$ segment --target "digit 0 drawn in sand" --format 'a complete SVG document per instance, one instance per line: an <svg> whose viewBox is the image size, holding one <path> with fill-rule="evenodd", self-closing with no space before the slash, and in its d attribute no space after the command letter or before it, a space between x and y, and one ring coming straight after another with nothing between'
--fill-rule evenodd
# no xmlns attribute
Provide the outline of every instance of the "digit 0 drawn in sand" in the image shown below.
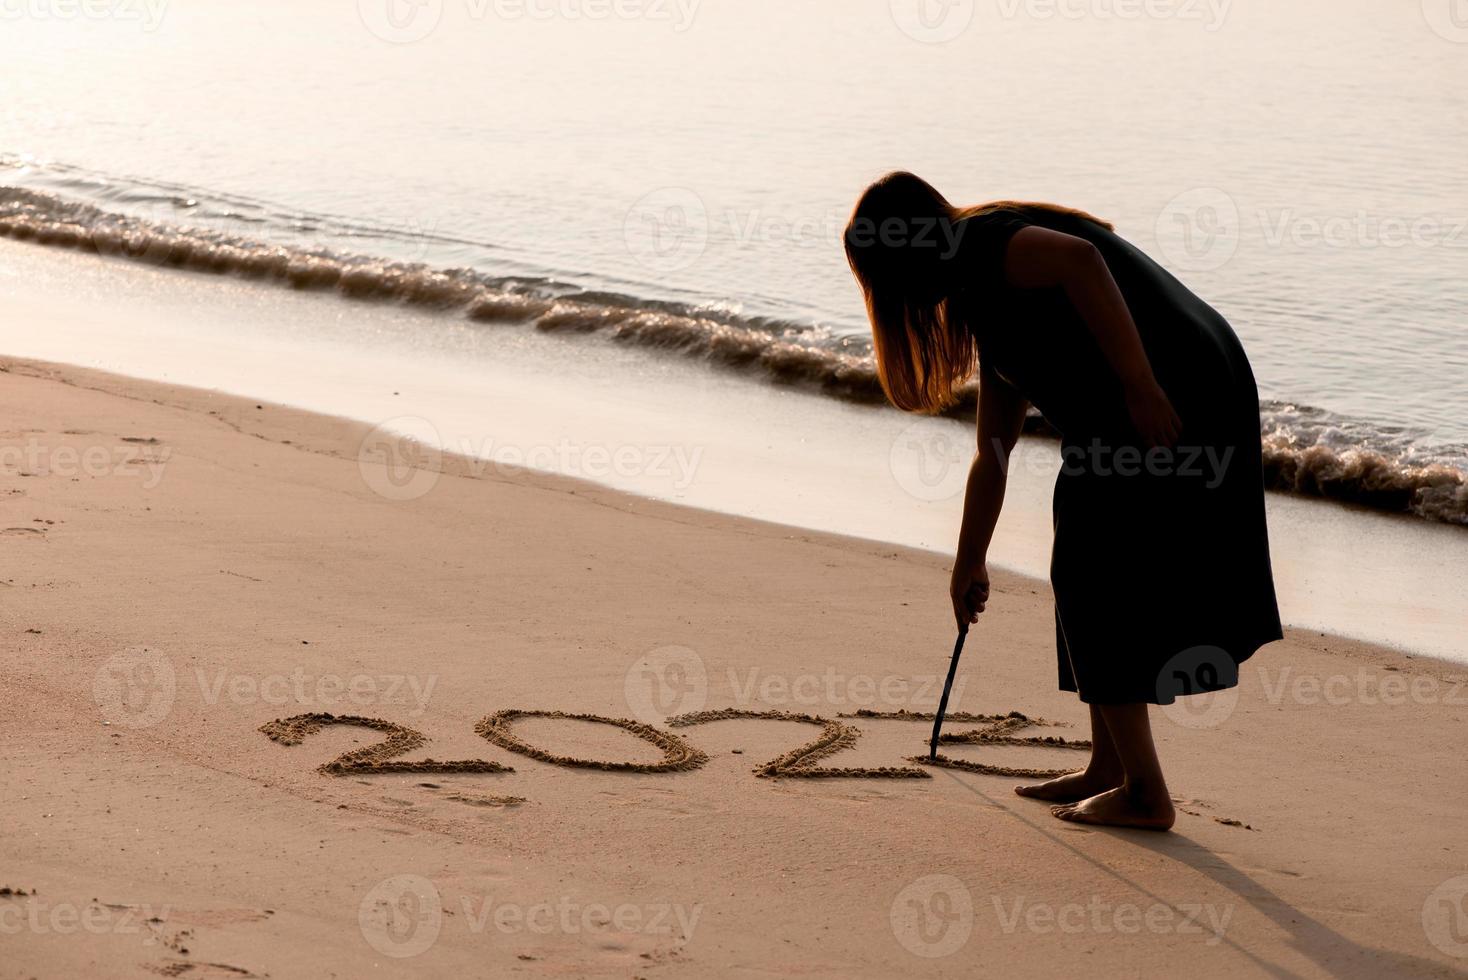
<svg viewBox="0 0 1468 980"><path fill-rule="evenodd" d="M475 727L476 732L494 744L511 751L551 764L577 768L650 773L692 770L701 767L709 757L677 736L639 722L596 715L539 710L506 709L485 717ZM510 722L519 717L537 717L586 721L614 726L623 729L661 749L666 757L658 763L614 762L581 759L554 754L528 744L510 731Z"/></svg>
<svg viewBox="0 0 1468 980"><path fill-rule="evenodd" d="M409 727L379 719L356 716L337 716L327 713L308 713L266 723L258 729L273 741L286 746L298 745L307 737L330 725L343 725L367 728L385 733L387 737L382 742L349 751L318 767L319 772L330 775L392 773L513 773L513 768L485 760L438 761L430 759L413 762L389 761L427 744L427 737Z"/></svg>
<svg viewBox="0 0 1468 980"><path fill-rule="evenodd" d="M815 763L854 745L861 732L856 727L817 716L774 710L759 711L738 709L718 709L684 714L667 719L669 727L685 727L714 721L734 719L766 719L803 722L822 726L822 732L816 739L757 767L752 771L759 777L772 778L784 776L813 778L826 777L891 778L931 778L931 773L912 767L817 767Z"/></svg>
<svg viewBox="0 0 1468 980"><path fill-rule="evenodd" d="M960 732L940 734L939 742L945 744L977 744L1048 747L1079 750L1089 750L1092 744L1089 740L1071 739L1055 736L1026 737L1013 735L1014 732L1044 724L1058 724L1044 719L1031 719L1018 711L1000 715L980 715L964 713L953 713L946 716L947 720L962 722L982 722L985 727ZM940 753L934 758L915 756L907 759L919 764L1005 777L1034 778L1052 778L1078 771L1073 769L1044 769L1000 766L969 760L952 758ZM931 712L911 712L904 710L885 712L862 709L847 717L933 722L935 715Z"/></svg>

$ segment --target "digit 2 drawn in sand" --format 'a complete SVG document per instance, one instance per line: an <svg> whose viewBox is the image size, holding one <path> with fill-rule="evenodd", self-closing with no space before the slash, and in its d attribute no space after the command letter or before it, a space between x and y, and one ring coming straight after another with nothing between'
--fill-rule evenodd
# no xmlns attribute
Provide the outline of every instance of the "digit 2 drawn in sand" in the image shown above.
<svg viewBox="0 0 1468 980"><path fill-rule="evenodd" d="M708 756L678 737L637 721L587 714L578 714L555 711L506 709L486 717L476 725L476 732L493 743L511 751L545 762L569 767L647 773L693 770L708 761ZM509 722L518 717L538 717L579 720L619 727L656 746L664 752L665 759L659 763L609 762L582 759L554 754L530 745L509 731Z"/></svg>
<svg viewBox="0 0 1468 980"><path fill-rule="evenodd" d="M266 723L258 729L273 741L286 746L298 745L307 737L330 725L343 725L367 728L385 733L387 737L382 742L349 751L318 767L319 772L330 775L388 773L513 773L513 768L485 760L438 761L430 759L414 762L389 761L427 744L427 737L408 727L379 719L356 716L337 716L327 713L308 713Z"/></svg>
<svg viewBox="0 0 1468 980"><path fill-rule="evenodd" d="M803 722L822 726L822 732L816 739L757 767L753 771L758 777L772 778L785 776L801 777L932 778L928 772L912 767L816 767L817 762L854 745L861 732L856 727L817 716L775 710L759 711L736 709L720 709L683 714L667 719L670 727L686 727L719 720L738 719L768 719Z"/></svg>
<svg viewBox="0 0 1468 980"><path fill-rule="evenodd" d="M1093 744L1088 740L1063 738L1058 736L1014 736L1013 732L1046 724L1055 724L1044 719L1032 719L1017 711L1002 715L988 715L959 712L946 715L948 721L984 723L985 727L960 732L940 734L939 744L973 744L1038 746L1080 750L1089 750ZM949 768L989 775L1026 778L1052 778L1078 771L1073 769L1045 769L998 766L970 760L952 758L940 753L934 760L924 756L909 757L908 761L943 768ZM847 717L930 722L934 721L934 713L905 711L883 712L861 709Z"/></svg>

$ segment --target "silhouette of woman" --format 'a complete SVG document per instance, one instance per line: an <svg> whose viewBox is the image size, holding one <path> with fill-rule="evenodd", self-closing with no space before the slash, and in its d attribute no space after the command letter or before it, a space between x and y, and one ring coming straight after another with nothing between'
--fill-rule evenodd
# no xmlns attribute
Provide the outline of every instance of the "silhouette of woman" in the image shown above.
<svg viewBox="0 0 1468 980"><path fill-rule="evenodd" d="M1075 822L1169 829L1175 815L1151 736L1147 705L1237 685L1238 664L1282 635L1271 573L1263 495L1257 387L1244 352L1228 322L1165 270L1091 214L1052 205L1009 201L955 209L933 187L910 173L887 174L863 192L845 232L846 254L866 299L880 378L889 399L903 410L936 413L954 404L960 384L978 372L978 447L970 472L949 597L960 629L975 621L990 599L986 556L1005 493L1006 468L1030 404L1061 434L1062 465L1055 489L1051 579L1055 602L1059 686L1090 706L1094 748L1086 770L1015 790L1022 796L1052 802L1055 816Z"/></svg>

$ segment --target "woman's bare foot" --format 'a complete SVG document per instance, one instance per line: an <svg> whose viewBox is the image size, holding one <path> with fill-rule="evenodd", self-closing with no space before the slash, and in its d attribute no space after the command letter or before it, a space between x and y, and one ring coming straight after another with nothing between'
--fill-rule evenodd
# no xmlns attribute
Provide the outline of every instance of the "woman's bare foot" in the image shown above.
<svg viewBox="0 0 1468 980"><path fill-rule="evenodd" d="M1084 770L1064 775L1042 783L1016 786L1015 793L1022 797L1063 804L1075 803L1095 796L1107 790L1121 786L1125 780L1121 770L1112 771L1088 768Z"/></svg>
<svg viewBox="0 0 1468 980"><path fill-rule="evenodd" d="M1165 787L1154 790L1127 784L1091 797L1073 805L1052 807L1052 814L1061 820L1086 824L1125 827L1163 831L1169 830L1175 822L1175 811Z"/></svg>

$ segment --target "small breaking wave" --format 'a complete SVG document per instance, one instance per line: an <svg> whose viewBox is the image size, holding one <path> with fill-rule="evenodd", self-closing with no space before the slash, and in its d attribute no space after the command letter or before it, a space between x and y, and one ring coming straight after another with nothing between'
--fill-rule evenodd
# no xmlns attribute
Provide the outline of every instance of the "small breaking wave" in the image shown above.
<svg viewBox="0 0 1468 980"><path fill-rule="evenodd" d="M146 220L31 188L0 187L0 236L155 266L245 278L301 290L332 291L349 300L394 302L463 316L477 323L527 326L546 333L596 336L619 343L689 357L776 383L802 387L855 403L880 404L884 399L868 340L834 334L822 328L683 304L577 290L534 277L494 277L470 268L434 268L427 265L250 238L236 233ZM1268 401L1261 406L1266 483L1268 487L1468 526L1468 447L1447 447L1424 452L1408 437L1308 407ZM972 417L975 404L975 386L967 385L953 414ZM1026 430L1044 432L1043 421L1033 416Z"/></svg>
<svg viewBox="0 0 1468 980"><path fill-rule="evenodd" d="M532 325L544 333L597 334L621 343L698 357L718 365L762 373L768 380L809 385L853 402L878 403L884 399L869 349L815 328L670 303L651 303L612 294L577 293L554 295L523 279L497 279L469 268L435 269L425 265L254 240L223 232L146 221L45 192L22 188L0 188L0 235L19 240L74 249L155 266L252 279L303 290L334 291L348 299L391 301L433 310L460 311L476 322Z"/></svg>
<svg viewBox="0 0 1468 980"><path fill-rule="evenodd" d="M1438 522L1468 525L1468 476L1463 465L1468 459L1468 446L1444 446L1424 451L1408 434L1347 420L1316 408L1281 402L1262 402L1261 411L1265 481L1269 488L1351 503L1383 511L1402 512Z"/></svg>

